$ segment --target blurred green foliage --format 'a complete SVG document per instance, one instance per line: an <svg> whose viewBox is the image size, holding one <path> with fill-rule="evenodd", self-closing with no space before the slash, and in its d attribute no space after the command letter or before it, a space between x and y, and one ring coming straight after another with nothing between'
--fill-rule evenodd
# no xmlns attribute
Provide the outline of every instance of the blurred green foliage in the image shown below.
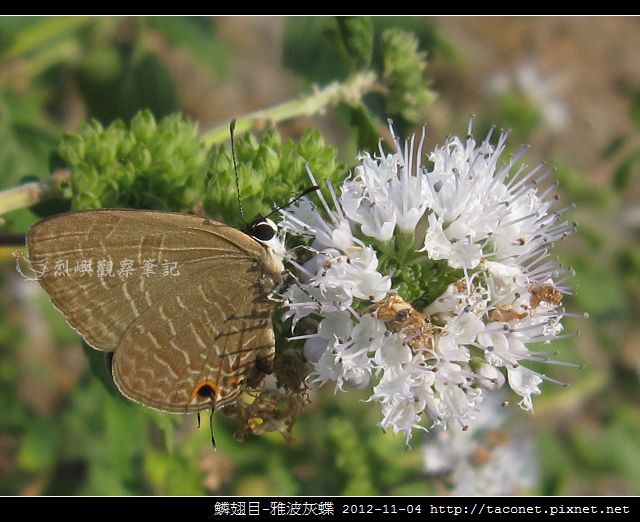
<svg viewBox="0 0 640 522"><path fill-rule="evenodd" d="M195 418L162 414L127 401L96 375L105 375L102 354L87 349L87 358L78 338L35 285L17 277L8 250L2 249L0 271L0 494L439 494L443 489L423 473L419 435L413 440L413 451L405 451L403 438L384 434L376 427L380 411L362 403L367 393L334 394L329 388L313 392L313 402L297 424L291 445L274 432L241 444L233 439L234 426L219 414L213 419L218 451L211 449L206 417L198 431ZM0 22L0 189L13 188L22 180L45 179L56 166L72 166L72 176L61 193L60 208L122 206L203 211L240 226L234 177L228 144L205 149L192 119L174 114L183 107L181 79L169 65L168 54L177 49L222 88L235 56L211 19L194 17L115 18L111 17L1 17ZM563 158L553 158L564 199L578 204L569 217L579 223L578 232L560 251L562 261L575 269L576 294L566 303L569 310L590 312L590 319L569 321L568 332L582 328L584 335L557 343L563 359L586 365L583 371L559 366L552 376L573 383L568 390L546 383L534 415L523 419L537 443L542 473L538 494L639 494L640 486L640 402L637 309L640 304L640 257L637 225L620 225L622 209L639 205L626 196L637 181L640 158L640 89L630 91L630 120L637 126L625 136L616 136L602 156L612 163L605 182L596 184ZM343 125L338 134L344 137L343 159L360 147L374 147L388 115L393 117L400 136L426 117L425 107L433 100L427 63L434 55L453 63L456 51L430 20L401 17L350 18L346 19L293 17L284 21L283 60L303 86L341 80L368 66L386 81L386 92L369 93L362 104L342 104L334 109ZM236 137L241 190L247 217L267 211L309 185L303 164L307 163L319 179L342 177L347 169L319 131L308 129L290 139L272 130ZM499 95L479 119L512 128L517 138L545 128L539 108L515 91ZM6 230L23 232L38 218L32 210L22 209L5 214ZM467 116L450 107L453 129L464 129Z"/></svg>
<svg viewBox="0 0 640 522"><path fill-rule="evenodd" d="M386 122L387 117L394 119L396 131L403 136L411 126L419 122L421 110L435 99L435 94L429 87L426 58L429 52L441 42L433 25L423 20L419 22L406 17L342 17L289 17L286 22L283 58L285 63L308 82L323 84L338 79L342 79L370 63L372 68L384 81L384 94L374 92L367 95L365 101L366 112L360 107L349 107L344 120L351 123L358 138L357 147L361 149L374 147L379 134L363 133L363 126L371 125L371 119Z"/></svg>

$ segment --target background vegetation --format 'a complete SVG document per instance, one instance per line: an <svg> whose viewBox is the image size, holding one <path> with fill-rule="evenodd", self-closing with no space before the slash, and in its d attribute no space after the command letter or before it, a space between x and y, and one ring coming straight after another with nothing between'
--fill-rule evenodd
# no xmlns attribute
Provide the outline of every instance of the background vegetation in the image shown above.
<svg viewBox="0 0 640 522"><path fill-rule="evenodd" d="M564 360L586 365L583 370L559 367L552 375L572 384L565 390L547 382L531 416L512 406L509 421L534 441L540 474L536 486L521 492L537 494L640 494L640 247L637 242L640 228L640 66L635 51L640 43L637 19L619 18L435 18L334 19L330 18L36 18L4 17L0 19L0 191L35 181L31 191L4 192L0 198L4 233L23 233L40 217L73 208L112 206L204 210L232 222L238 219L226 143L229 119L239 118L238 132L253 131L238 141L238 153L248 214L265 208L303 186L302 165L307 160L319 177L341 177L353 164L356 151L374 146L390 115L402 137L426 122L430 149L450 133L465 134L469 115L475 114L475 133L481 136L491 124L512 129L511 146L532 143L528 164L545 159L556 168L563 200L578 205L568 216L578 223L578 233L556 249L562 261L575 269L577 293L566 305L572 311L590 313L590 319L568 320L568 331L582 330L579 336L555 343ZM449 482L425 475L421 446L427 435L418 435L407 452L403 439L379 432L377 409L360 401L366 394L313 391L312 402L296 426L291 444L276 432L239 443L233 439L234 428L220 414L213 420L218 451L211 450L208 429L196 429L195 418L161 414L122 399L99 377L103 369L37 287L16 275L9 245L0 249L0 494L443 494ZM138 184L126 185L134 174L112 160L127 153ZM39 183L60 167L73 167L73 179L60 170L56 183ZM131 135L144 147L130 149ZM264 194L264 179L275 188Z"/></svg>

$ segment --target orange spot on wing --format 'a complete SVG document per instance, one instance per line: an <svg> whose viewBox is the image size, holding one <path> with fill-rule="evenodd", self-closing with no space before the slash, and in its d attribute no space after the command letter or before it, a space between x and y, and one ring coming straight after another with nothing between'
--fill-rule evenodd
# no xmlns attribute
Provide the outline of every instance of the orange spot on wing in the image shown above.
<svg viewBox="0 0 640 522"><path fill-rule="evenodd" d="M210 397L216 399L219 395L220 388L217 384L210 380L204 380L197 384L194 388L192 395L193 399L200 398Z"/></svg>

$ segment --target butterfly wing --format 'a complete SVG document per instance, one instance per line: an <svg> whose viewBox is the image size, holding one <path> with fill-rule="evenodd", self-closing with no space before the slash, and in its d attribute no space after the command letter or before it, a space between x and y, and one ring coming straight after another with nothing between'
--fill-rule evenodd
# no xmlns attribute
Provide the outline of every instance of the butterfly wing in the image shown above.
<svg viewBox="0 0 640 522"><path fill-rule="evenodd" d="M95 349L116 352L113 363L115 381L126 396L154 407L169 411L193 411L231 400L218 392L232 388L231 374L243 377L246 370L257 358L273 352L273 348L259 348L274 345L269 316L271 309L267 296L279 277L263 246L239 230L201 217L152 211L96 210L69 213L44 220L33 226L27 236L30 263L40 272L39 281L68 322ZM151 351L143 356L132 347L138 343ZM152 392L153 375L165 383ZM197 400L193 401L194 385L209 385L196 392ZM111 273L97 274L100 260L102 269L111 267ZM256 334L249 334L249 322ZM139 385L148 380L149 388ZM161 342L159 351L153 340ZM93 272L86 271L91 263Z"/></svg>
<svg viewBox="0 0 640 522"><path fill-rule="evenodd" d="M232 265L233 271L223 264L214 261L212 268L151 307L129 327L115 353L112 365L114 380L123 394L133 400L164 411L187 412L221 407L238 396L247 377L255 370L257 361L273 360L275 343L271 323L272 304L268 300L263 286L258 279L255 268L248 263Z"/></svg>

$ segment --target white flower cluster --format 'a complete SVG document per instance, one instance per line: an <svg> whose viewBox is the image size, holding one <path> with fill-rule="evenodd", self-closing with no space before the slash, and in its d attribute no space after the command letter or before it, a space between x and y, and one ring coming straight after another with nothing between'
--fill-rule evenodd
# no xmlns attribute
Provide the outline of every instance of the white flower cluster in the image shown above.
<svg viewBox="0 0 640 522"><path fill-rule="evenodd" d="M465 496L478 495L489 496L522 494L537 486L539 481L539 471L538 460L533 440L522 433L520 428L507 427L507 417L497 401L492 397L484 402L477 417L470 423L471 429L465 432L457 430L445 430L439 427L430 433L426 439L423 448L424 470L429 475L443 477L450 489L449 494Z"/></svg>
<svg viewBox="0 0 640 522"><path fill-rule="evenodd" d="M490 144L491 133L478 145L470 133L465 140L454 137L428 155L430 167L421 165L424 131L415 152L414 137L402 148L397 138L395 153L362 154L353 174L343 182L339 197L329 184L332 205L317 191L320 207L305 199L283 211L283 229L291 235L311 238L308 247L294 250L308 253L304 261L291 260L297 280L283 292L286 307L285 318L291 317L297 338L305 341L304 355L315 364L310 380L322 384L333 380L340 391L347 385L363 388L373 381L373 391L369 400L380 403L382 410L381 428L404 433L408 444L414 428L423 428L425 414L432 426L454 421L465 429L482 399L484 390L501 388L505 381L521 398L521 407L532 410L532 395L540 393L539 384L547 377L524 366L523 361L548 361L552 353L532 351L530 344L552 341L562 335L562 294L569 292L562 284L567 275L549 258L548 246L572 231L572 227L560 219L561 212L552 212L548 192L539 190L539 182L547 174L517 166L525 148L504 164L499 164L507 135L502 133L495 146ZM440 288L439 294L426 300L414 295L407 299L398 289L405 288Z"/></svg>

